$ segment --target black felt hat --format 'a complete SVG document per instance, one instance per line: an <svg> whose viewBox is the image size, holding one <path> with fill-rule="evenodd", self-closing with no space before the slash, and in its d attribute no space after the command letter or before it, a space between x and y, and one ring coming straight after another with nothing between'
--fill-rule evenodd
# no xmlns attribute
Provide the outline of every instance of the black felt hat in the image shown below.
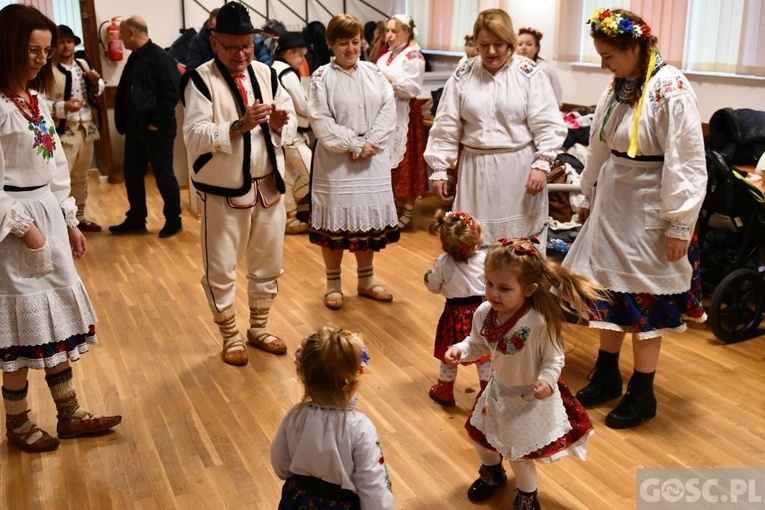
<svg viewBox="0 0 765 510"><path fill-rule="evenodd" d="M279 36L278 42L277 51L278 52L284 51L292 48L303 47L308 47L302 35L302 33L298 32L287 32Z"/></svg>
<svg viewBox="0 0 765 510"><path fill-rule="evenodd" d="M233 35L245 35L258 33L262 30L253 27L250 16L245 6L238 2L229 2L219 9L216 19L216 26L213 31L219 33Z"/></svg>
<svg viewBox="0 0 765 510"><path fill-rule="evenodd" d="M71 28L65 25L58 25L59 38L67 37L71 38L75 41L75 45L80 45L81 41L80 37L76 36Z"/></svg>

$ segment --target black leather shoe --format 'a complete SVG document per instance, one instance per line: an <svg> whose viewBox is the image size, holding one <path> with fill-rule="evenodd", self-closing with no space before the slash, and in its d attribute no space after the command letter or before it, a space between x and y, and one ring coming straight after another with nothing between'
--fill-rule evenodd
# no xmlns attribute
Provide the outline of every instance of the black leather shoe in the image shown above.
<svg viewBox="0 0 765 510"><path fill-rule="evenodd" d="M467 492L468 499L473 502L481 502L485 501L491 497L497 489L506 484L507 478L505 471L501 463L493 466L482 465L478 472L480 476L470 487Z"/></svg>
<svg viewBox="0 0 765 510"><path fill-rule="evenodd" d="M643 373L635 371L629 382L626 394L615 408L606 416L606 426L615 429L622 429L634 427L656 416L657 404L653 390L653 380L655 372L649 373Z"/></svg>
<svg viewBox="0 0 765 510"><path fill-rule="evenodd" d="M180 219L177 221L169 221L165 223L164 227L160 230L159 235L160 238L167 238L172 237L178 234L183 231L182 223Z"/></svg>
<svg viewBox="0 0 765 510"><path fill-rule="evenodd" d="M517 489L517 494L514 501L513 510L541 510L541 506L538 499L537 491L529 492L525 492Z"/></svg>
<svg viewBox="0 0 765 510"><path fill-rule="evenodd" d="M118 225L114 225L109 227L109 231L113 234L118 235L124 234L143 233L147 232L145 222L138 223L127 219L124 222Z"/></svg>
<svg viewBox="0 0 765 510"><path fill-rule="evenodd" d="M584 408L598 405L618 397L622 395L622 379L618 365L618 359L619 353L609 353L600 349L595 366L588 375L588 380L590 382L575 395Z"/></svg>

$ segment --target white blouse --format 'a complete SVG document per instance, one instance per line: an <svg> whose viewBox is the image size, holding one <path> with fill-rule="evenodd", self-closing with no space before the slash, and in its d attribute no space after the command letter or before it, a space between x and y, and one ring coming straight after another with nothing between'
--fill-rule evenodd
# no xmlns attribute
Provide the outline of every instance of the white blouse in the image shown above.
<svg viewBox="0 0 765 510"><path fill-rule="evenodd" d="M35 125L35 131L29 129L30 122L20 114L12 100L0 92L0 183L5 186L27 187L49 185L60 204L68 226L73 227L78 223L75 217L77 209L74 198L70 197L70 180L68 164L59 138L55 131L55 124L48 110L47 101L35 91L29 91L30 95L37 96L43 123ZM24 212L21 206L0 188L0 241L12 232L22 236L34 220Z"/></svg>
<svg viewBox="0 0 765 510"><path fill-rule="evenodd" d="M363 510L386 510L394 508L394 499L376 428L368 417L354 408L340 408L320 406L313 404L298 404L287 413L272 441L271 450L271 463L278 477L283 480L294 474L315 477L358 494Z"/></svg>
<svg viewBox="0 0 765 510"><path fill-rule="evenodd" d="M442 253L424 275L425 286L433 293L441 293L446 299L479 296L484 295L484 267L486 256L486 250L479 250L465 262L457 262L446 253Z"/></svg>
<svg viewBox="0 0 765 510"><path fill-rule="evenodd" d="M471 333L464 341L454 344L462 350L461 361L474 361L486 355L491 355L493 377L505 388L524 386L533 386L538 379L548 383L551 388L555 389L565 362L564 351L551 338L543 316L531 308L505 336L506 345L496 344L490 344L481 333L484 321L492 306L488 301L481 304L474 314ZM517 352L510 341L515 335L523 339L523 347Z"/></svg>
<svg viewBox="0 0 765 510"><path fill-rule="evenodd" d="M562 120L550 82L531 60L515 55L494 76L484 69L480 56L468 60L454 72L445 85L429 136L424 156L428 165L436 171L455 167L460 143L469 147L484 150L498 149L516 151L532 144L535 148L535 161L531 167L548 171L567 132L565 125Z"/></svg>
<svg viewBox="0 0 765 510"><path fill-rule="evenodd" d="M418 47L404 43L399 47L386 53L378 59L377 65L383 73L393 77L391 82L396 100L397 115L396 122L396 128L392 136L390 146L391 169L397 167L405 155L410 113L409 101L419 95L423 85L425 69L425 60Z"/></svg>
<svg viewBox="0 0 765 510"><path fill-rule="evenodd" d="M651 78L639 121L638 156L661 156L662 162L639 161L613 155L612 150L624 153L628 151L635 107L616 101L610 86L600 98L593 120L587 163L581 177L582 193L591 199L591 213L563 264L615 291L633 293L674 294L688 291L693 269L685 256L674 263L666 259L666 236L689 241L705 195L707 176L702 131L696 96L684 75L674 67L666 64Z"/></svg>

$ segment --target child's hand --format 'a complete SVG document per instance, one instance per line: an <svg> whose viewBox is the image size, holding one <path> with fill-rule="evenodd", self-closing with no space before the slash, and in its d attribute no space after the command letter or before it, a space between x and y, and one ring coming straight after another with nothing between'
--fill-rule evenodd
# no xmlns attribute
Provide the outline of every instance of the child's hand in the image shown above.
<svg viewBox="0 0 765 510"><path fill-rule="evenodd" d="M545 399L549 397L554 393L552 389L547 382L541 380L537 380L534 386L534 394L535 398L541 400Z"/></svg>
<svg viewBox="0 0 765 510"><path fill-rule="evenodd" d="M456 366L461 358L462 352L460 348L455 346L451 346L446 352L444 356L444 361L450 366Z"/></svg>

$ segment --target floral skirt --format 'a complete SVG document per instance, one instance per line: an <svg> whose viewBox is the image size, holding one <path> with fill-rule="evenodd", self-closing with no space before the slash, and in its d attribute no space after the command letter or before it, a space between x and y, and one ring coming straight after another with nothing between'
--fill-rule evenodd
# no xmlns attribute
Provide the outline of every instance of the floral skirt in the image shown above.
<svg viewBox="0 0 765 510"><path fill-rule="evenodd" d="M394 195L397 200L411 199L423 196L429 191L429 187L426 163L423 158L426 142L423 127L421 108L418 99L414 98L409 102L409 119L406 144L406 150L402 160L397 167L392 170L392 184Z"/></svg>
<svg viewBox="0 0 765 510"><path fill-rule="evenodd" d="M701 303L702 293L700 274L700 252L697 238L694 234L688 249L688 258L693 270L690 289L684 293L668 295L657 295L645 293L633 293L611 292L612 301L595 301L591 303L590 318L590 327L633 333L639 339L653 338L669 332L681 332L686 329L685 321L703 322L707 318Z"/></svg>
<svg viewBox="0 0 765 510"><path fill-rule="evenodd" d="M318 478L308 476L294 475L286 480L283 486L278 510L361 510L361 505L358 495L337 485L325 482Z"/></svg>
<svg viewBox="0 0 765 510"><path fill-rule="evenodd" d="M54 367L65 361L78 361L80 355L89 351L88 343L96 343L94 326L90 326L88 333L75 335L65 340L38 345L12 345L0 348L0 366L3 372L14 372L19 369L26 368L41 369Z"/></svg>
<svg viewBox="0 0 765 510"><path fill-rule="evenodd" d="M348 250L351 252L371 250L374 251L379 251L388 245L399 241L400 237L400 232L398 226L390 226L380 230L374 230L363 232L333 231L312 228L309 231L309 241L313 244L333 250Z"/></svg>

